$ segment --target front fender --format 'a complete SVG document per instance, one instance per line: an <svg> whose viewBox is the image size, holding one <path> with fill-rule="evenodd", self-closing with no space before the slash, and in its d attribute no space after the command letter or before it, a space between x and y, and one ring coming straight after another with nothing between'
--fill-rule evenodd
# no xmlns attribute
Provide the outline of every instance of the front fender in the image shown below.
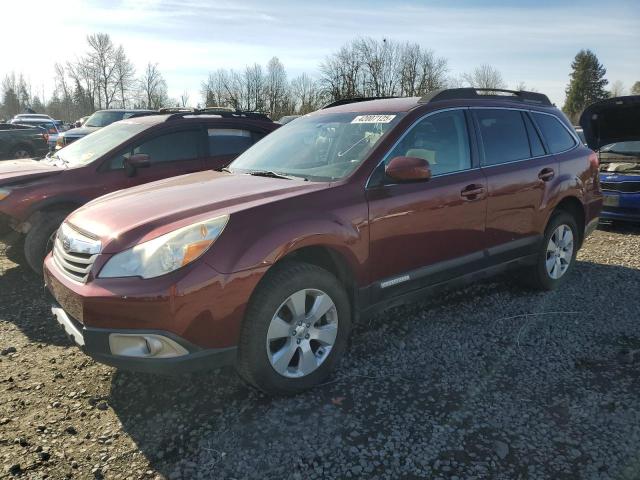
<svg viewBox="0 0 640 480"><path fill-rule="evenodd" d="M328 248L341 255L359 280L365 280L356 273L361 271L368 257L368 239L364 225L348 223L328 216L320 219L298 220L276 225L267 232L236 237L237 227L234 233L225 232L220 242L216 242L206 260L211 267L222 273L229 274L252 269L268 267L274 264L289 254L304 247L317 246Z"/></svg>

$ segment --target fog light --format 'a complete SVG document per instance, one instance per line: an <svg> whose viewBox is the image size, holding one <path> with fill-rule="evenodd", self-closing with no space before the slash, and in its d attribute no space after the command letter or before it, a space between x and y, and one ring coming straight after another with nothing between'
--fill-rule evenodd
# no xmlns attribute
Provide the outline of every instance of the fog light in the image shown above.
<svg viewBox="0 0 640 480"><path fill-rule="evenodd" d="M189 352L182 346L170 338L161 335L151 334L127 334L115 333L109 335L109 345L112 354L120 356L146 358L169 358L187 355Z"/></svg>

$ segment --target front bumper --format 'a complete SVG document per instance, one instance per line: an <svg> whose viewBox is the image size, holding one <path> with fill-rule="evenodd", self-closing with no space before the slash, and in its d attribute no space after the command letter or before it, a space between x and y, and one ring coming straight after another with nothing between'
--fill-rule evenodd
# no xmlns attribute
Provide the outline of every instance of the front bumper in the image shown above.
<svg viewBox="0 0 640 480"><path fill-rule="evenodd" d="M121 368L151 372L182 371L213 367L233 363L247 301L262 275L252 271L226 275L218 273L204 262L200 261L170 274L152 279L131 278L97 279L92 275L87 283L81 283L72 279L61 270L49 255L45 261L43 272L45 285L53 298L56 319L83 350L98 361ZM160 358L149 355L132 357L117 354L123 350L113 349L113 337L128 337L141 335L166 339L188 354L169 358ZM98 258L94 266L97 272L105 258Z"/></svg>
<svg viewBox="0 0 640 480"><path fill-rule="evenodd" d="M93 328L85 326L66 313L62 307L54 301L52 311L57 321L73 341L88 355L97 361L120 369L168 375L184 373L197 370L211 369L234 364L236 355L236 347L213 349L202 349L179 337L169 332L154 330L118 329L109 329ZM113 354L110 345L110 337L115 334L125 334L154 335L169 338L183 347L188 353L177 357L165 358L134 357Z"/></svg>

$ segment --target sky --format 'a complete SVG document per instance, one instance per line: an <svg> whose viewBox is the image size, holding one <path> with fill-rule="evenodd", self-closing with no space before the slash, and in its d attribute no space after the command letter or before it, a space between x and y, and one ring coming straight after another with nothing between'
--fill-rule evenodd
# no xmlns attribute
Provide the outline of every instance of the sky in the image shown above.
<svg viewBox="0 0 640 480"><path fill-rule="evenodd" d="M0 79L10 72L21 73L31 82L34 94L48 98L54 90L54 64L80 57L86 50L86 35L98 32L108 33L116 45L122 45L140 73L147 62L157 63L167 82L170 97L178 98L186 90L191 104L201 102L201 84L210 72L223 68L241 69L256 62L264 65L275 55L283 62L291 79L303 72L318 78L318 66L327 56L352 39L361 36L415 42L448 59L449 75L458 76L482 64L491 64L499 70L510 88L522 82L546 94L558 105L562 106L572 59L581 48L592 49L607 69L609 83L620 80L628 90L634 82L640 80L640 0L577 1L529 0L340 1L328 0L317 1L137 0L39 2L30 0L5 0L0 7L2 18L0 33L4 39L0 67Z"/></svg>

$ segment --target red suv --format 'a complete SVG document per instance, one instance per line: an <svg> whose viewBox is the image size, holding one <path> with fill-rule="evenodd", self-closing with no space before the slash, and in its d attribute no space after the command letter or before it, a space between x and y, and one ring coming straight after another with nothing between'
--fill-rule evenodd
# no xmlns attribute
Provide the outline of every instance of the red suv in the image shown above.
<svg viewBox="0 0 640 480"><path fill-rule="evenodd" d="M509 269L537 288L554 289L566 281L584 238L596 227L602 202L596 155L579 141L570 123L542 94L525 92L484 95L471 88L437 91L425 97L343 102L294 120L246 151L223 172L207 171L121 191L96 200L72 213L58 231L53 252L45 261L45 283L55 299L53 311L58 321L85 351L98 361L128 369L165 372L233 363L243 378L268 394L292 394L322 382L343 355L352 323L360 314Z"/></svg>
<svg viewBox="0 0 640 480"><path fill-rule="evenodd" d="M239 154L279 126L264 115L250 112L210 112L205 110L153 115L147 112L142 116L113 123L69 145L43 161L25 160L0 162L0 234L13 230L21 234L12 236L13 247L24 245L24 257L33 270L40 273L45 256L51 249L53 235L68 214L91 199L121 189L165 178L198 171L221 168L227 165Z"/></svg>

